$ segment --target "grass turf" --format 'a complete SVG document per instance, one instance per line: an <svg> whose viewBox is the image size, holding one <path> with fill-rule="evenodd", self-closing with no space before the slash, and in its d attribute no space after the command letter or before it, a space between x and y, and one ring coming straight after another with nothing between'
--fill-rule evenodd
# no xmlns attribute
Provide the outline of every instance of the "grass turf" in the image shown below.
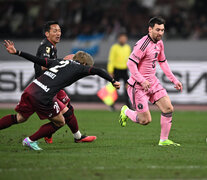
<svg viewBox="0 0 207 180"><path fill-rule="evenodd" d="M96 135L97 139L94 143L75 144L67 125L54 134L54 143L49 145L40 140L40 146L45 150L40 152L31 151L21 145L22 139L36 131L42 124L48 122L38 120L37 116L33 115L26 123L12 126L11 128L0 131L0 180L17 179L42 179L46 180L61 179L87 180L100 179L173 179L207 179L207 158L206 154L207 150L206 138L207 122L207 112L174 112L173 123L170 138L176 142L181 143L182 147L158 147L158 143L160 131L160 126L159 122L160 116L160 112L152 112L152 123L147 126L141 126L130 121L127 123L127 127L123 128L119 125L118 120L119 112L97 111L91 111L80 110L76 112L81 132L90 135ZM15 113L12 110L0 110L0 117L8 114Z"/></svg>

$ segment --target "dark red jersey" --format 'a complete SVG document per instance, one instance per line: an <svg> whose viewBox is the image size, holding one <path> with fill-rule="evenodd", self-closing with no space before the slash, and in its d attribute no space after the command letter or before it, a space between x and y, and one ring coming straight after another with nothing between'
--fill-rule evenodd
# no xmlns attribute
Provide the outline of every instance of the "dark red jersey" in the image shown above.
<svg viewBox="0 0 207 180"><path fill-rule="evenodd" d="M57 58L57 50L55 45L51 43L48 39L45 38L40 44L37 51L36 56L40 58L44 58L55 59ZM35 78L37 78L45 72L45 71L42 70L41 66L36 63L34 64L35 74Z"/></svg>

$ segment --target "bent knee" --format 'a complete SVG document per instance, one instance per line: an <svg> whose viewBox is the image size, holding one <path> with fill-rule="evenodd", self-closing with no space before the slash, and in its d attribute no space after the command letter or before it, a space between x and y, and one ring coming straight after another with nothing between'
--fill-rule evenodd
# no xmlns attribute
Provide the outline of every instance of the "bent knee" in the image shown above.
<svg viewBox="0 0 207 180"><path fill-rule="evenodd" d="M17 121L18 123L22 123L26 121L27 119L28 118L23 117L23 115L19 113L17 113Z"/></svg>
<svg viewBox="0 0 207 180"><path fill-rule="evenodd" d="M172 113L174 111L174 107L171 105L172 106L168 106L161 112L166 113Z"/></svg>
<svg viewBox="0 0 207 180"><path fill-rule="evenodd" d="M64 120L57 123L55 124L59 127L63 127L65 125L65 121Z"/></svg>
<svg viewBox="0 0 207 180"><path fill-rule="evenodd" d="M151 117L148 118L140 119L139 122L141 125L145 125L149 124L152 120L151 121Z"/></svg>

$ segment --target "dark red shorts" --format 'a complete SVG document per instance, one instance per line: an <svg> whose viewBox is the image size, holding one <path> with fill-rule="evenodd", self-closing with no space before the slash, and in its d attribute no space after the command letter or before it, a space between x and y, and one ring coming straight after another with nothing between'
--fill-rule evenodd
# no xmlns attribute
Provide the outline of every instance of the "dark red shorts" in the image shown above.
<svg viewBox="0 0 207 180"><path fill-rule="evenodd" d="M66 104L70 102L70 99L64 90L60 90L57 94L56 96L58 100L59 99L63 104Z"/></svg>
<svg viewBox="0 0 207 180"><path fill-rule="evenodd" d="M24 92L21 97L20 101L17 106L16 105L15 111L21 114L22 114L23 117L27 118L33 114L35 112L36 112L40 119L48 119L56 116L66 107L56 96L53 100L50 105L44 105L38 101L32 96L27 92Z"/></svg>

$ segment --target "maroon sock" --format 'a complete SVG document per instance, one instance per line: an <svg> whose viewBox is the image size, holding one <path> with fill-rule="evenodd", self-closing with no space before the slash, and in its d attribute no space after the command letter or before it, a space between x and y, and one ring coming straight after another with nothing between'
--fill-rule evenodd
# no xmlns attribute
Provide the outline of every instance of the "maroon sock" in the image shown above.
<svg viewBox="0 0 207 180"><path fill-rule="evenodd" d="M65 118L65 122L71 130L73 134L77 132L79 129L77 120L74 114L74 110L72 105L69 103L67 107L69 108L68 111L63 114L64 118Z"/></svg>
<svg viewBox="0 0 207 180"><path fill-rule="evenodd" d="M51 122L43 125L42 125L38 131L29 137L31 139L29 140L36 141L41 138L50 136L51 135L56 132L59 128L60 127L58 127Z"/></svg>
<svg viewBox="0 0 207 180"><path fill-rule="evenodd" d="M14 115L10 115L4 116L4 117L0 119L0 129L4 129L9 127L14 124L15 124L19 123L17 122L17 118L16 114Z"/></svg>
<svg viewBox="0 0 207 180"><path fill-rule="evenodd" d="M69 117L65 118L65 121L68 126L71 130L73 134L77 132L79 129L77 120L74 114L73 114Z"/></svg>

